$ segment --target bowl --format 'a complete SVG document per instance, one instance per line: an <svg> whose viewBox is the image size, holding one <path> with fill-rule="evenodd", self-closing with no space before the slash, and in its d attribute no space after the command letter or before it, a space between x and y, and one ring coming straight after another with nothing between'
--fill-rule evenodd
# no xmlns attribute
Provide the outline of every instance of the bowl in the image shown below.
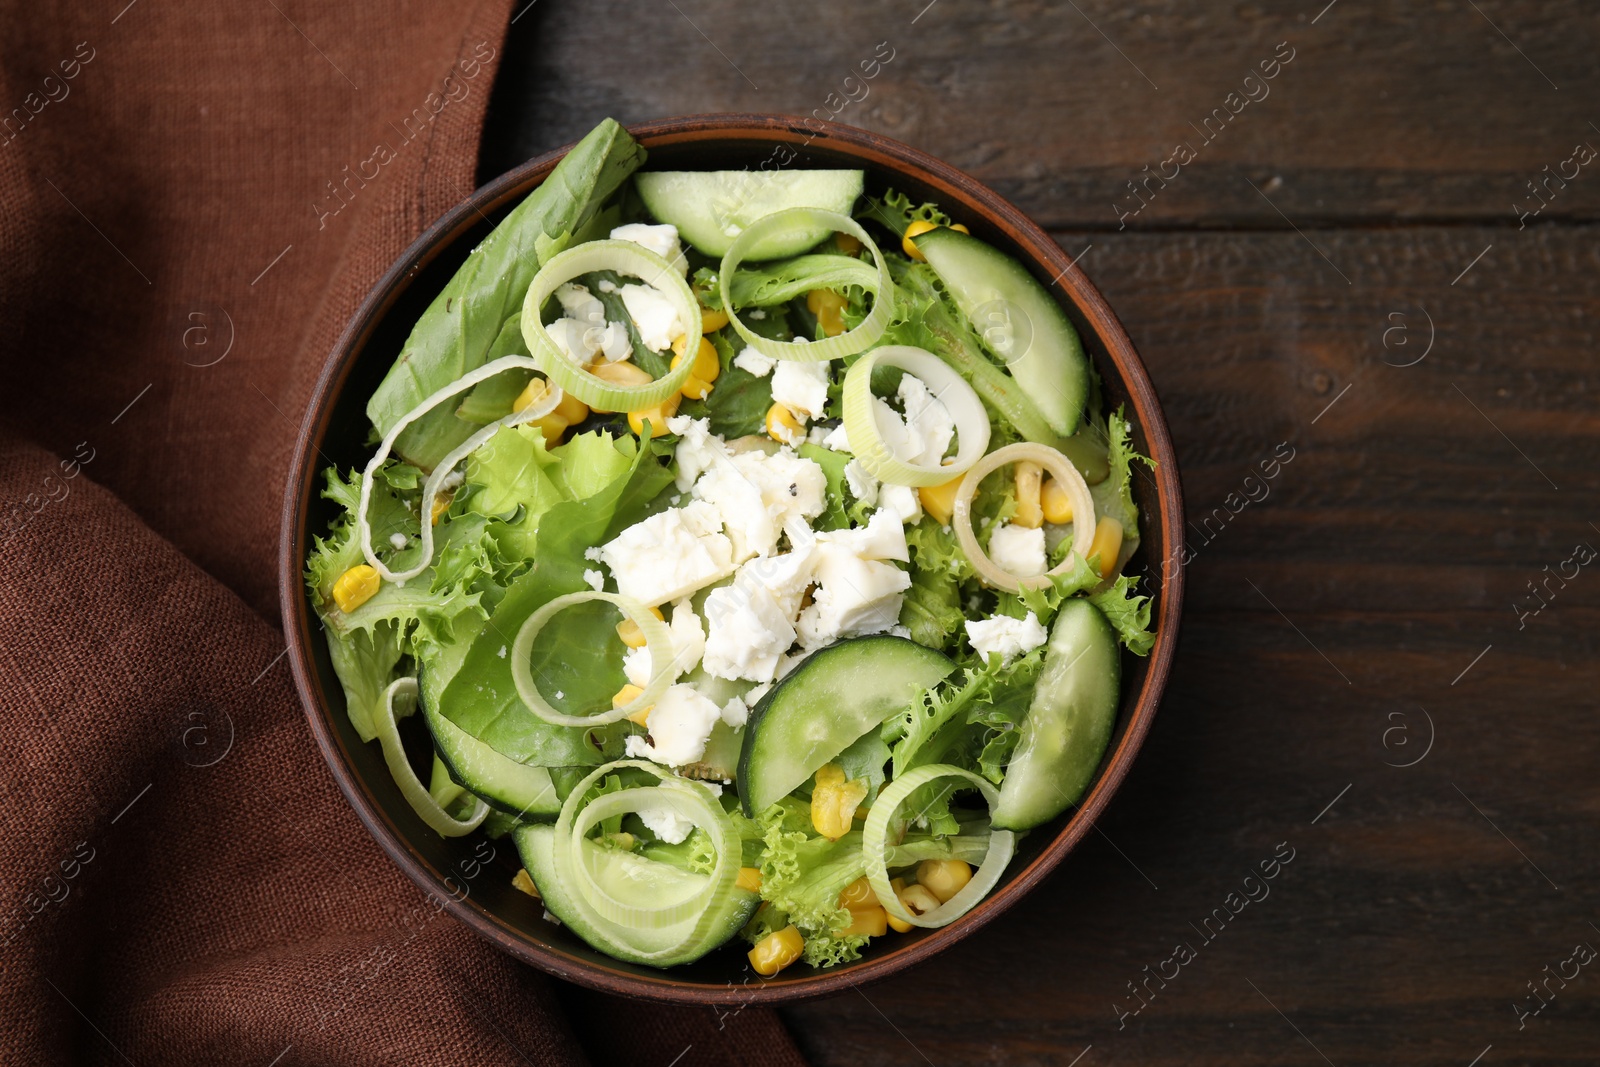
<svg viewBox="0 0 1600 1067"><path fill-rule="evenodd" d="M1174 452L1154 389L1125 331L1098 291L1050 238L1011 203L961 171L896 141L859 129L806 119L763 115L716 115L668 119L630 128L649 153L647 169L758 169L762 166L862 168L870 192L891 184L917 201L934 200L975 235L1013 255L1058 291L1102 378L1109 405L1128 404L1138 448L1157 462L1154 471L1134 479L1144 541L1128 568L1145 573L1155 594L1156 645L1147 660L1124 654L1123 698L1116 728L1094 783L1081 805L1026 836L1004 881L973 910L947 927L879 938L858 961L815 972L799 963L766 980L754 976L742 951L720 949L691 965L660 971L619 962L590 948L569 930L546 920L540 903L510 885L519 863L509 839L443 838L422 824L394 785L377 744L363 744L350 724L323 637L301 578L311 536L325 530L334 506L319 498L320 471L331 461L346 469L369 458L364 402L386 372L421 312L493 225L549 174L567 147L536 158L480 189L425 231L375 285L333 349L317 382L295 447L283 506L279 586L290 663L312 732L338 783L367 829L400 868L449 912L504 951L558 977L605 991L665 1001L730 1006L788 1001L824 995L905 970L979 930L1030 891L1075 847L1110 800L1140 749L1167 681L1178 634L1185 570L1175 565L1183 514Z"/></svg>

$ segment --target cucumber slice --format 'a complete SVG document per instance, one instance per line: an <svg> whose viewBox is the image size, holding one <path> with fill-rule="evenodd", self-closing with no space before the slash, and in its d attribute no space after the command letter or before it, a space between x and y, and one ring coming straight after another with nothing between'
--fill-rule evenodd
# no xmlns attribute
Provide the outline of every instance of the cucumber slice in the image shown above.
<svg viewBox="0 0 1600 1067"><path fill-rule="evenodd" d="M434 738L436 750L452 778L496 808L521 817L553 817L560 812L561 803L548 768L521 764L469 734L429 706L424 705L425 720Z"/></svg>
<svg viewBox="0 0 1600 1067"><path fill-rule="evenodd" d="M556 834L549 824L527 824L512 833L519 855L551 913L597 950L624 961L660 967L689 963L728 941L744 926L760 903L759 894L736 888L718 906L717 915L703 938L664 958L646 959L602 936L583 917L568 890L555 873L553 858ZM689 894L705 883L706 876L686 871L663 862L614 850L608 850L585 840L583 858L607 892L621 899L633 898L650 905ZM640 953L655 952L684 938L698 920L694 917L661 929L630 931Z"/></svg>
<svg viewBox="0 0 1600 1067"><path fill-rule="evenodd" d="M746 727L738 769L738 787L746 815L753 817L806 782L814 773L864 735L901 711L956 668L950 658L908 639L886 634L843 640L812 655L770 691L752 711Z"/></svg>
<svg viewBox="0 0 1600 1067"><path fill-rule="evenodd" d="M738 171L642 172L635 176L635 185L648 211L660 222L675 225L681 237L705 254L720 259L744 229L762 217L787 208L811 207L849 215L863 188L864 172L857 170L796 170L765 172ZM756 243L745 258L755 261L788 257L809 250L829 235L829 227L797 228Z"/></svg>
<svg viewBox="0 0 1600 1067"><path fill-rule="evenodd" d="M978 331L987 346L1007 367L1011 375L1026 391L1053 430L1068 438L1077 430L1089 389L1089 367L1079 336L1059 303L1020 263L980 240L944 226L915 237L916 246L946 285L956 304Z"/></svg>
<svg viewBox="0 0 1600 1067"><path fill-rule="evenodd" d="M556 816L562 807L548 768L520 764L460 728L437 710L440 695L463 661L473 635L463 635L461 640L441 646L428 662L419 662L419 699L438 754L452 778L497 809L522 818Z"/></svg>
<svg viewBox="0 0 1600 1067"><path fill-rule="evenodd" d="M1024 830L1047 821L1081 799L1108 745L1119 705L1120 657L1116 633L1100 610L1087 600L1072 597L1063 604L1054 623L1030 709L1021 726L1015 754L1006 768L999 801L991 811L991 824L998 829Z"/></svg>

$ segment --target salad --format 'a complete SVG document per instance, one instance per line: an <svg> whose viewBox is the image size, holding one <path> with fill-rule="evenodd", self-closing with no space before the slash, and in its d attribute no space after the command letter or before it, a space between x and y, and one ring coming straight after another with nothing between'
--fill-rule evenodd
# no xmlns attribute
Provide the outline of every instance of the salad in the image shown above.
<svg viewBox="0 0 1600 1067"><path fill-rule="evenodd" d="M1020 265L943 214L894 191L866 197L862 171L652 172L629 134L607 119L474 249L419 321L367 406L373 452L363 468L326 470L325 496L341 510L309 554L305 575L356 732L378 742L401 793L440 835L511 835L523 865L514 882L595 949L630 963L668 968L735 941L765 977L799 960L819 969L857 958L870 940L952 923L1001 881L1020 836L1079 801L1093 779L1117 718L1121 652L1150 652L1150 603L1121 572L1139 541L1129 422L1103 405L1098 380L1060 304ZM426 729L432 768L413 762Z"/></svg>

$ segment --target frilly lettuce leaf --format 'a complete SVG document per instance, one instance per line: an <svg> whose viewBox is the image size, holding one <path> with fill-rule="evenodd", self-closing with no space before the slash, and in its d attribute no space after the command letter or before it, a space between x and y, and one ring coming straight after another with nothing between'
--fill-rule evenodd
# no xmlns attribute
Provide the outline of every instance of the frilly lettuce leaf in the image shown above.
<svg viewBox="0 0 1600 1067"><path fill-rule="evenodd" d="M1139 578L1119 575L1109 587L1090 595L1089 600L1104 613L1124 646L1136 655L1147 656L1153 647L1156 638L1149 628L1152 608L1149 597L1133 594Z"/></svg>

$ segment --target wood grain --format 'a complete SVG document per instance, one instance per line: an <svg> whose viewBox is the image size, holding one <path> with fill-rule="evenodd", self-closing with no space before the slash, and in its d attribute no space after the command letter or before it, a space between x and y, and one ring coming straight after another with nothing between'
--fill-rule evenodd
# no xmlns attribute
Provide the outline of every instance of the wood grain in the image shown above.
<svg viewBox="0 0 1600 1067"><path fill-rule="evenodd" d="M775 8L682 0L673 5L539 5L517 24L483 163L486 175L582 131L604 112L631 121L679 112L745 109L808 111L880 39L900 49L867 99L839 117L907 140L977 174L1053 229L1118 311L1151 371L1178 446L1191 527L1187 620L1176 672L1156 727L1107 818L1043 887L980 934L909 974L784 1012L798 1040L817 1064L1471 1064L1593 1064L1600 1046L1600 984L1586 969L1521 1029L1513 1006L1581 941L1600 946L1599 719L1600 560L1581 569L1533 616L1530 589L1584 542L1600 549L1600 426L1595 406L1600 277L1600 175L1587 168L1524 230L1510 207L1522 183L1596 133L1595 11L1580 4L1439 3L1394 11L1323 5L941 3L855 8L831 3ZM1272 90L1120 233L1109 205L1120 187L1284 38L1299 50ZM1208 941L1194 929L1283 841L1296 852L1260 899ZM1197 955L1120 1030L1116 1005L1138 1006L1128 988L1183 942ZM1238 507L1248 477L1283 443L1294 450L1260 500ZM761 87L754 90L695 26Z"/></svg>

